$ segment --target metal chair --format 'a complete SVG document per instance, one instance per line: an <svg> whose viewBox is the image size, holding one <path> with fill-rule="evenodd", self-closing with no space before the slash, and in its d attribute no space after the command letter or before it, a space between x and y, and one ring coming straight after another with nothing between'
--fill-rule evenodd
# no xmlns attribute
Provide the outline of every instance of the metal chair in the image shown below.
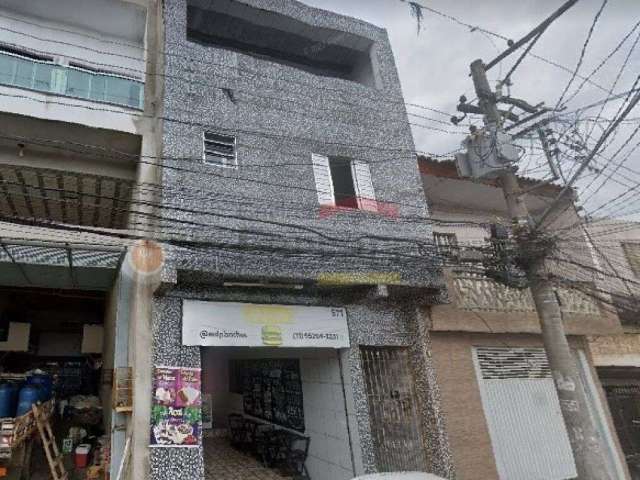
<svg viewBox="0 0 640 480"><path fill-rule="evenodd" d="M245 420L243 416L235 413L228 416L228 421L230 438L230 442L232 446L239 449L243 447L246 435L245 434Z"/></svg>
<svg viewBox="0 0 640 480"><path fill-rule="evenodd" d="M254 453L256 457L265 467L269 467L271 464L270 450L269 446L273 443L272 437L275 430L273 425L267 424L260 424L257 428L255 435L255 446Z"/></svg>
<svg viewBox="0 0 640 480"><path fill-rule="evenodd" d="M311 480L305 465L309 449L310 441L309 437L282 430L278 430L276 435L273 436L273 442L270 447L269 452L270 465L279 469L283 475L291 477L295 480Z"/></svg>
<svg viewBox="0 0 640 480"><path fill-rule="evenodd" d="M310 437L293 434L290 434L288 449L286 459L286 469L288 473L293 475L294 480L311 480L306 467L306 460L308 455L310 443Z"/></svg>

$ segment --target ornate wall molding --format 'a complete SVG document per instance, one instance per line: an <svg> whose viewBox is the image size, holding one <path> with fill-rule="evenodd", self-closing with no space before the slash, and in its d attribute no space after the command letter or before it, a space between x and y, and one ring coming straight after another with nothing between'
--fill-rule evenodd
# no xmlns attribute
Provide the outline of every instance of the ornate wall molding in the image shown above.
<svg viewBox="0 0 640 480"><path fill-rule="evenodd" d="M487 278L477 276L461 275L454 275L452 281L455 298L454 302L457 308L472 311L521 312L535 312L535 305L529 289L522 290L507 287ZM600 315L601 311L597 302L585 294L576 290L559 289L558 294L561 304L562 311L566 313L589 315Z"/></svg>

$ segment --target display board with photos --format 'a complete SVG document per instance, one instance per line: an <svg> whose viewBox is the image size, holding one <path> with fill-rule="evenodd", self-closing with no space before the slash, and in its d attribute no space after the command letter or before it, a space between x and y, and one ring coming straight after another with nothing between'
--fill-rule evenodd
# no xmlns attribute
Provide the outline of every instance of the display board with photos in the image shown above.
<svg viewBox="0 0 640 480"><path fill-rule="evenodd" d="M254 360L242 360L243 402L245 413L272 423L301 432L305 430L302 387L299 359L252 359Z"/></svg>
<svg viewBox="0 0 640 480"><path fill-rule="evenodd" d="M154 368L153 399L151 415L151 426L150 447L197 447L201 445L202 416L201 379L201 372L200 368L170 367L158 366Z"/></svg>

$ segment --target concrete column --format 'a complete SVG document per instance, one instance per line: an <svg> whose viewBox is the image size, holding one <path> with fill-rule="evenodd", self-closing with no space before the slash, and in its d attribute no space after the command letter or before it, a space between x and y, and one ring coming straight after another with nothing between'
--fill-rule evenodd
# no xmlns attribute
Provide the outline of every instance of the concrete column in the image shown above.
<svg viewBox="0 0 640 480"><path fill-rule="evenodd" d="M141 160L138 164L136 181L138 187L133 194L134 208L140 214L130 215L129 229L143 239L129 249L125 263L132 280L129 334L129 363L133 372L133 411L127 426L127 436L130 440L130 453L126 479L143 480L150 477L149 444L153 361L152 354L153 346L152 331L153 295L158 286L164 255L161 245L152 241L160 234L159 227L150 215L156 213L153 205L161 201L159 189L145 187L161 184L160 168L162 151L162 124L159 119L162 105L163 73L162 53L164 49L163 39L162 4L156 0L147 0L146 39L146 69L144 118L140 120L139 129L142 135Z"/></svg>
<svg viewBox="0 0 640 480"><path fill-rule="evenodd" d="M422 308L406 309L410 321L415 324L415 341L411 348L417 400L419 405L421 427L429 472L448 479L455 479L455 471L445 424L444 414L441 409L440 391L436 378L435 366L431 353L431 341L429 331L429 319L426 311Z"/></svg>
<svg viewBox="0 0 640 480"><path fill-rule="evenodd" d="M151 240L141 240L129 249L125 263L126 272L131 275L131 304L129 334L129 364L132 368L134 392L133 397L133 411L128 427L128 433L131 443L130 479L141 480L149 477L149 437L152 383L152 351L153 347L152 332L153 295L159 284L160 272L164 259L164 252L161 245ZM138 172L138 183L157 183L155 166L141 165ZM143 136L143 155L156 156L160 152L153 134ZM148 230L157 228L144 220L145 216L138 216L137 224L139 235L145 237L151 236ZM151 211L138 206L137 209Z"/></svg>
<svg viewBox="0 0 640 480"><path fill-rule="evenodd" d="M152 309L152 296L156 286L146 278L142 278L142 274L134 274L131 295L131 314L129 352L129 363L132 367L134 388L133 397L133 411L128 426L127 431L131 444L129 479L145 479L149 477L149 453L148 449L150 421L152 381L152 327L151 323Z"/></svg>

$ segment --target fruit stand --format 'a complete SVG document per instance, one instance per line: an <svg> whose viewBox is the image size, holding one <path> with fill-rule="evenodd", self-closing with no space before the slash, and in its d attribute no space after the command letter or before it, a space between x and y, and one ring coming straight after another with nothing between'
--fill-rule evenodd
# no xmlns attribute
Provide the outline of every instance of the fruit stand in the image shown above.
<svg viewBox="0 0 640 480"><path fill-rule="evenodd" d="M19 479L29 479L29 466L31 454L31 448L34 437L37 432L37 426L34 413L30 411L22 416L5 418L0 419L0 478ZM44 418L49 419L54 411L54 400L52 399L42 404L39 408Z"/></svg>

